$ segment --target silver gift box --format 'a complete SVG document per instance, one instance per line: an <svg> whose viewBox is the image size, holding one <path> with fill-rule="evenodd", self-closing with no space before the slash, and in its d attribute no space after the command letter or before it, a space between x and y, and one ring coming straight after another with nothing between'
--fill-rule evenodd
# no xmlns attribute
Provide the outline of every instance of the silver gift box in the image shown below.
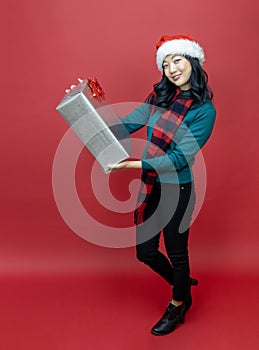
<svg viewBox="0 0 259 350"><path fill-rule="evenodd" d="M127 133L120 120L110 108L93 96L86 80L85 80L67 93L56 108L87 148L90 151L106 173L108 172L107 168L107 164L116 164L124 160L130 156L118 139L116 134L113 130L118 130L119 138L127 138Z"/></svg>

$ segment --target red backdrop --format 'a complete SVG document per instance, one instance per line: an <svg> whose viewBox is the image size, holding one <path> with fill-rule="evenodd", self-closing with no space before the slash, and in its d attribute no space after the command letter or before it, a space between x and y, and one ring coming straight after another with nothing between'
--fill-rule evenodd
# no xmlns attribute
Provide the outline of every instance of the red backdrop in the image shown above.
<svg viewBox="0 0 259 350"><path fill-rule="evenodd" d="M204 0L177 2L167 1L162 3L152 0L123 2L118 0L96 2L56 0L35 1L31 0L10 0L2 5L1 34L1 95L2 99L1 126L1 206L2 222L0 252L0 273L81 271L100 269L124 269L141 271L142 267L135 262L133 248L123 249L109 249L93 245L79 238L65 224L59 214L54 201L51 182L52 163L59 142L68 128L55 109L63 94L64 89L78 77L97 76L106 92L109 103L142 101L160 76L155 64L155 43L162 34L191 33L204 47L207 57L205 68L209 74L210 82L215 94L215 105L217 109L217 120L213 136L203 152L207 164L208 184L206 200L199 217L193 225L191 240L193 266L197 269L234 270L259 268L258 245L258 178L257 141L258 117L256 112L258 66L256 60L258 56L256 29L256 1L251 0L248 7L246 0L209 2ZM85 172L79 171L78 183L85 183ZM83 171L89 171L86 164Z"/></svg>

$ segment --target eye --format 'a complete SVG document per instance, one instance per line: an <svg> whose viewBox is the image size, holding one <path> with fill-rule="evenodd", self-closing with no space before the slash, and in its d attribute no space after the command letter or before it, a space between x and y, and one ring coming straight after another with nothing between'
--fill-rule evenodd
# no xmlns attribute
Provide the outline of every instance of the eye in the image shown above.
<svg viewBox="0 0 259 350"><path fill-rule="evenodd" d="M182 59L178 58L174 60L175 65L176 64L180 62L181 60Z"/></svg>
<svg viewBox="0 0 259 350"><path fill-rule="evenodd" d="M167 69L168 68L168 64L164 64L163 67L163 69Z"/></svg>

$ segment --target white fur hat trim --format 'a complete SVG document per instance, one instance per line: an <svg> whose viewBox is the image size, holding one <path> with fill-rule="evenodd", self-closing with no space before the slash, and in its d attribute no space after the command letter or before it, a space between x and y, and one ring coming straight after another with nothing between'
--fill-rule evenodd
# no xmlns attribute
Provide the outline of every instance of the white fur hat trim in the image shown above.
<svg viewBox="0 0 259 350"><path fill-rule="evenodd" d="M156 58L157 65L159 70L162 72L163 70L163 64L164 60L167 55L183 55L183 56L187 55L198 59L201 65L202 65L205 59L204 51L201 47L197 42L186 39L175 39L173 40L167 41L160 46L157 51Z"/></svg>

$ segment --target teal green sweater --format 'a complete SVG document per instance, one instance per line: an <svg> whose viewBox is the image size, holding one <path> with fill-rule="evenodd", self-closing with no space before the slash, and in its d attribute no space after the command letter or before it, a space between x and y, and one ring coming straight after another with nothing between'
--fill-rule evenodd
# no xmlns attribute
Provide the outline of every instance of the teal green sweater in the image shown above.
<svg viewBox="0 0 259 350"><path fill-rule="evenodd" d="M161 110L157 109L154 114L150 116L150 110L149 105L143 104L124 118L120 118L130 134L147 125L147 144L143 153L142 160L142 168L149 170L155 169L159 174L157 181L169 183L187 183L193 181L192 167L194 163L196 153L200 150L210 137L214 125L216 113L215 109L211 101L207 101L201 105L191 108L186 114L172 141L165 154L151 159L145 159L146 155L149 143L150 143L154 126L161 114Z"/></svg>

